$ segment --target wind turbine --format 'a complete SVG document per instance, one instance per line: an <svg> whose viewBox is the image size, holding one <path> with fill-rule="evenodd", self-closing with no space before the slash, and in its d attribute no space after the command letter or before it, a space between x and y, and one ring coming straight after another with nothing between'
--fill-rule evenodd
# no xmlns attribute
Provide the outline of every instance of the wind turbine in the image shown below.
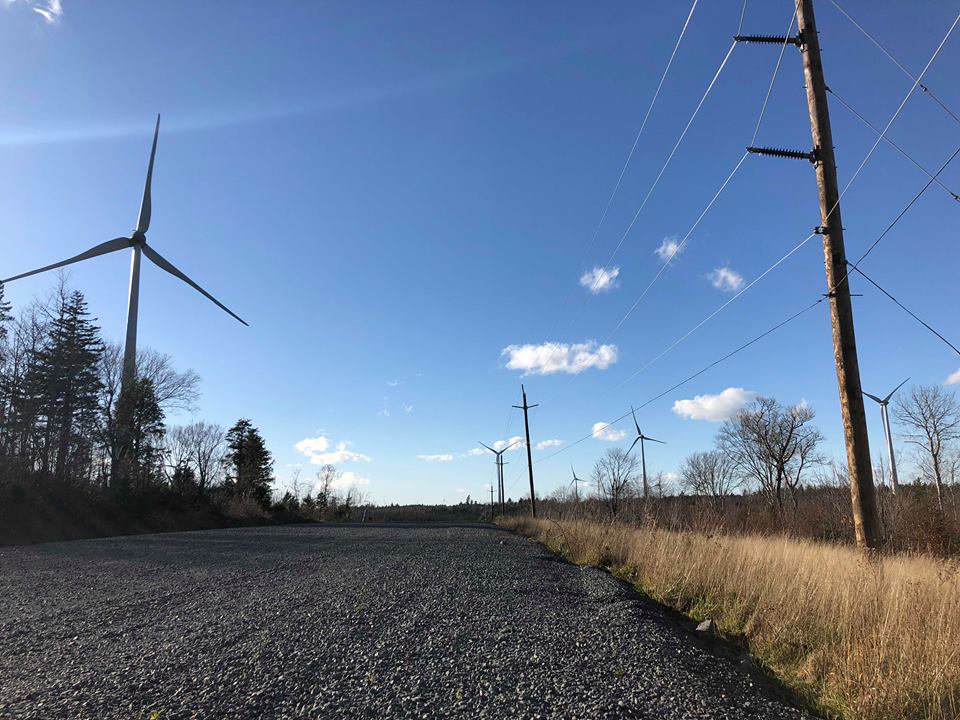
<svg viewBox="0 0 960 720"><path fill-rule="evenodd" d="M571 467L572 477L571 484L574 490L576 502L579 502L579 498L578 487L580 483L583 483L587 481L581 479L576 476L574 468L571 463Z"/></svg>
<svg viewBox="0 0 960 720"><path fill-rule="evenodd" d="M503 462L502 455L520 441L518 440L505 447L498 451L482 442L478 443L495 454L496 456L495 462L497 466L498 484L498 499L501 510L501 514L504 514L504 482L503 465L508 463Z"/></svg>
<svg viewBox="0 0 960 720"><path fill-rule="evenodd" d="M132 248L126 331L121 384L121 396L131 387L136 375L136 353L141 254L145 256L153 263L165 271L185 282L244 325L249 325L246 322L163 257L146 242L146 233L150 224L152 207L151 200L151 185L158 138L160 118L158 113L143 196L136 228L129 237L120 237L104 242L68 259L2 280L3 284L19 279L127 248Z"/></svg>
<svg viewBox="0 0 960 720"><path fill-rule="evenodd" d="M664 442L645 435L642 432L637 421L634 409L631 406L631 411L637 432L637 437L631 445L627 452L628 456L639 441L641 448L642 471L643 485L643 495L645 501L648 496L648 484L645 460L645 441L650 441L665 444Z"/></svg>
<svg viewBox="0 0 960 720"><path fill-rule="evenodd" d="M861 393L865 396L877 402L880 406L884 432L887 446L891 475L891 486L893 494L896 495L898 491L898 478L894 453L894 450L888 412L888 404L892 397L910 378L909 377L882 399L866 392Z"/></svg>

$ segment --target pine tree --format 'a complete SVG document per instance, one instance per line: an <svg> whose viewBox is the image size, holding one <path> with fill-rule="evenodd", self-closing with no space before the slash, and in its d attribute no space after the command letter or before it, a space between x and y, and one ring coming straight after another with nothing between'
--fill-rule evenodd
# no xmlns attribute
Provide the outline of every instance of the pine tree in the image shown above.
<svg viewBox="0 0 960 720"><path fill-rule="evenodd" d="M76 291L61 297L56 316L51 319L46 341L42 347L33 353L33 362L26 379L27 393L37 401L42 430L41 470L49 471L52 458L55 462L54 477L61 482L66 480L72 457L80 462L89 455L97 413L99 385L98 364L103 347L98 328L90 316L82 293Z"/></svg>
<svg viewBox="0 0 960 720"><path fill-rule="evenodd" d="M125 480L140 489L154 484L159 478L162 455L161 443L166 431L164 423L164 414L159 404L153 382L149 379L138 378L118 402L127 407L118 408L117 414L130 413L130 436L124 457L126 467Z"/></svg>
<svg viewBox="0 0 960 720"><path fill-rule="evenodd" d="M269 507L271 490L273 463L272 455L266 448L265 443L259 432L248 419L240 419L227 433L226 438L228 450L224 461L227 469L228 480L232 482L237 495L253 498L263 507Z"/></svg>

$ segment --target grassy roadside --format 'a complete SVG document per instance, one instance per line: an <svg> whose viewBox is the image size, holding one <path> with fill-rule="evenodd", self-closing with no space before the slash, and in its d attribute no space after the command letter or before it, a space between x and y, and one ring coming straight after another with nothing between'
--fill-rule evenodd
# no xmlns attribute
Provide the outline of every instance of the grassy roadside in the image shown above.
<svg viewBox="0 0 960 720"><path fill-rule="evenodd" d="M574 563L606 566L661 603L699 619L712 617L724 633L742 637L754 657L826 715L852 720L956 720L960 715L960 568L957 563L919 556L891 556L869 561L850 548L772 536L721 536L573 520L560 521L507 518L500 523L540 542Z"/></svg>

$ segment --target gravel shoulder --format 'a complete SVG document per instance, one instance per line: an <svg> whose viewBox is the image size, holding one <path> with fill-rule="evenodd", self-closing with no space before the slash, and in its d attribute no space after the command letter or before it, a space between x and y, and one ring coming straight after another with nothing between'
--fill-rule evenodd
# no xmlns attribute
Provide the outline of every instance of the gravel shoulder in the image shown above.
<svg viewBox="0 0 960 720"><path fill-rule="evenodd" d="M572 566L530 540L489 526L300 526L160 534L0 548L0 718L140 719L161 711L160 718L580 718L810 718L774 695L738 663L695 642L665 614L601 570Z"/></svg>

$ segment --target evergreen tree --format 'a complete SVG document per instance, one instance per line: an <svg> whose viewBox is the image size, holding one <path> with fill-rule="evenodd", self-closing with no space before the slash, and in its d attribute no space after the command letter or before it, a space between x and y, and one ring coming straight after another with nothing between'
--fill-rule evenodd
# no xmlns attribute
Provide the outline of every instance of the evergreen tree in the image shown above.
<svg viewBox="0 0 960 720"><path fill-rule="evenodd" d="M42 432L41 470L48 471L54 463L54 476L60 483L67 479L71 459L81 463L89 457L97 413L97 401L99 389L98 362L103 347L98 328L90 317L83 294L75 291L61 296L56 316L51 319L45 344L33 353L33 361L26 378L26 392L37 401Z"/></svg>
<svg viewBox="0 0 960 720"><path fill-rule="evenodd" d="M155 484L159 478L162 460L162 440L165 433L164 414L159 404L153 382L149 379L140 378L135 380L130 391L123 394L118 402L117 416L129 413L130 421L130 436L122 454L126 473L124 480L140 488Z"/></svg>
<svg viewBox="0 0 960 720"><path fill-rule="evenodd" d="M227 433L226 438L228 450L224 461L227 469L228 479L232 483L237 494L254 499L263 507L269 507L271 491L270 487L273 482L273 459L261 435L248 419L240 419Z"/></svg>

